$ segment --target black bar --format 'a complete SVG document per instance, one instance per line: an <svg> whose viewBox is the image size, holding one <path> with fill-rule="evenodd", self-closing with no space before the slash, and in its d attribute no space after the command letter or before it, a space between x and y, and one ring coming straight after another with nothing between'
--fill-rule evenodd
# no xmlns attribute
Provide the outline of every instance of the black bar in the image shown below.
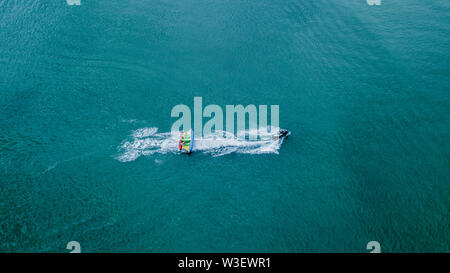
<svg viewBox="0 0 450 273"><path fill-rule="evenodd" d="M84 253L82 254L0 254L0 263L4 266L9 263L18 269L22 266L32 265L38 267L61 269L68 267L79 270L82 272L96 268L100 270L124 268L128 267L133 268L140 268L139 272L272 272L285 272L289 271L304 272L313 272L340 268L345 269L354 269L364 271L368 269L377 269L383 272L391 266L396 265L404 269L408 267L412 268L431 264L427 260L431 259L434 267L438 261L443 263L449 258L448 254L339 254L331 254L259 253L243 253L239 254L229 253L177 253L163 254L159 253L151 254L133 254L129 253L123 254L102 254ZM223 260L232 261L232 267L224 265ZM256 267L254 262L250 265L248 261L255 261L255 258L259 262ZM211 261L210 266L206 267L207 263L202 261ZM189 264L190 260L194 262Z"/></svg>

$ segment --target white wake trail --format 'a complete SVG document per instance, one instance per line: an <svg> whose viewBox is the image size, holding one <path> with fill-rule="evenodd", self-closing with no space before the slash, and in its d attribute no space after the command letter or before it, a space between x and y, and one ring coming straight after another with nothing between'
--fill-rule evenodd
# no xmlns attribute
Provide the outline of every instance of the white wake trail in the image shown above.
<svg viewBox="0 0 450 273"><path fill-rule="evenodd" d="M270 153L277 154L280 148L284 138L279 139L272 137L278 133L279 128L272 128L270 132L265 129L258 132L257 130L250 130L238 132L238 137L230 133L221 131L201 138L195 137L194 147L193 151L211 155L215 157L233 153L250 154L265 154ZM120 161L124 162L135 161L138 157L156 154L179 153L178 146L179 136L179 132L174 132L158 133L158 128L154 127L142 128L133 131L129 138L123 141L118 148L119 154L116 158Z"/></svg>

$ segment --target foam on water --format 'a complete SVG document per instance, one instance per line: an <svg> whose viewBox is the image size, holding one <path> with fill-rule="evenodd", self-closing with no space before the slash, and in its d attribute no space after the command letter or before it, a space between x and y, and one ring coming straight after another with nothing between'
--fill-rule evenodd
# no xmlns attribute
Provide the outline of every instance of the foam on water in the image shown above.
<svg viewBox="0 0 450 273"><path fill-rule="evenodd" d="M260 130L248 130L238 132L237 136L224 131L219 131L202 138L195 137L194 151L209 154L215 157L232 153L251 154L266 154L270 153L277 154L280 148L284 138L278 139L273 137L280 128L272 128L270 132L266 129ZM118 148L119 154L116 158L120 161L125 162L133 161L142 155L146 156L156 154L179 153L178 146L179 136L179 132L170 132L158 133L158 128L154 127L147 127L138 129L132 132L130 136L125 140L121 144Z"/></svg>

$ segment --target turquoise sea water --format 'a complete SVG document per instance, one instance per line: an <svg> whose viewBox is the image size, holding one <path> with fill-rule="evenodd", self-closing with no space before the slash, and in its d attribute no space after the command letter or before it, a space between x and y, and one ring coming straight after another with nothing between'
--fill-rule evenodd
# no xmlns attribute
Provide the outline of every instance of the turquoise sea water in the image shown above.
<svg viewBox="0 0 450 273"><path fill-rule="evenodd" d="M367 241L379 240L383 252L449 252L450 164L450 1L383 0L381 6L368 6L366 1L222 0L97 1L81 0L81 6L68 6L65 0L4 1L0 2L0 252L66 252L67 241L79 241L83 252L366 252ZM281 146L266 153L231 151L226 153L202 151L188 156L170 152L154 152L154 141L169 131L174 119L170 117L171 108L179 103L193 106L193 96L202 96L204 104L280 105L280 127L290 130L292 134Z"/></svg>

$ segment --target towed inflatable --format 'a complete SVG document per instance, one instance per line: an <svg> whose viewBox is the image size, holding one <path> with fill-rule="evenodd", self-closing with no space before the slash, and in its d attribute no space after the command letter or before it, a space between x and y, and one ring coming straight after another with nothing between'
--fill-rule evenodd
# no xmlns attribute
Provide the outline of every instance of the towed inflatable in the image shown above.
<svg viewBox="0 0 450 273"><path fill-rule="evenodd" d="M192 151L194 146L194 134L192 130L190 129L186 132L181 132L179 143L179 150L181 151L185 150L189 155Z"/></svg>

